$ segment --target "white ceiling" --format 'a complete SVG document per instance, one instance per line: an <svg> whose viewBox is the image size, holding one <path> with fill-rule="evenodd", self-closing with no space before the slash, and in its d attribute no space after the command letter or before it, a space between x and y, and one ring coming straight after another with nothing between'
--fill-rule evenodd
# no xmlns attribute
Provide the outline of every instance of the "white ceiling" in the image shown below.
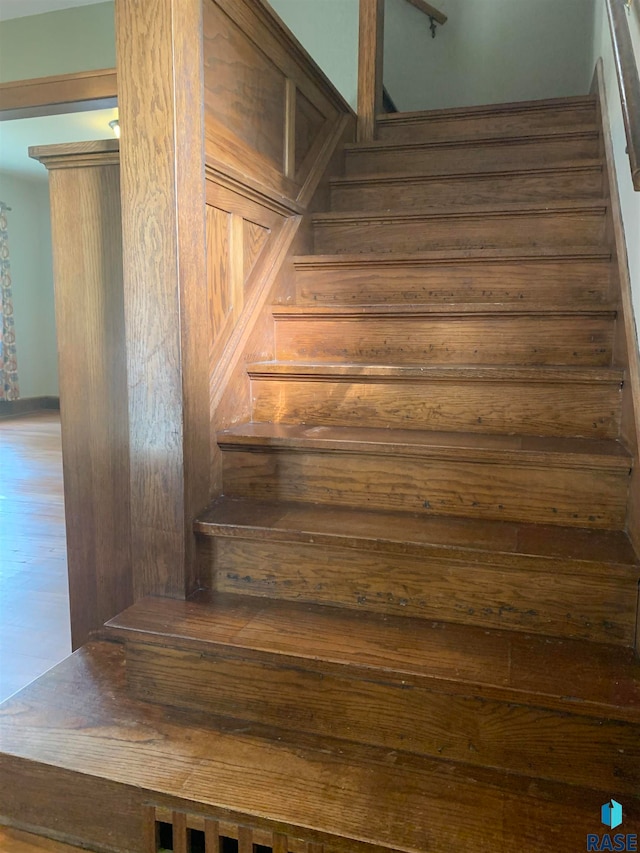
<svg viewBox="0 0 640 853"><path fill-rule="evenodd" d="M114 137L108 122L117 117L117 108L21 119L0 122L0 171L10 173L17 177L32 179L47 179L46 167L28 157L28 148L32 146L71 142L80 142Z"/></svg>
<svg viewBox="0 0 640 853"><path fill-rule="evenodd" d="M94 3L105 2L105 0L0 0L0 21L16 18L23 17L70 8L94 4Z"/></svg>

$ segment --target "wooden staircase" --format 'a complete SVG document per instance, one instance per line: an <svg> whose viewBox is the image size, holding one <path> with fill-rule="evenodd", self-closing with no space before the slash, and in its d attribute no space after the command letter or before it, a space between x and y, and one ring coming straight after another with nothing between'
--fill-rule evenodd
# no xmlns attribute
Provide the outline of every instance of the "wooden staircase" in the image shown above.
<svg viewBox="0 0 640 853"><path fill-rule="evenodd" d="M6 706L0 780L11 788L10 818L60 837L80 841L89 791L124 816L120 827L104 826L110 850L157 850L156 822L173 821L213 839L220 820L237 821L240 853L262 846L273 850L540 851L584 849L586 833L600 833L600 805L612 796L623 803L625 833L640 829L640 667L635 653L640 562L625 531L632 456L619 438L624 370L615 359L618 303L609 237L611 218L594 97L513 105L383 116L377 142L345 146L344 174L331 180L331 210L313 215L315 254L294 258L296 299L272 306L277 358L248 365L254 418L219 433L224 493L197 520L202 589L188 601L145 598L107 624L103 640L86 648ZM79 799L74 814L51 825L27 801L42 780ZM123 846L124 831L141 833Z"/></svg>

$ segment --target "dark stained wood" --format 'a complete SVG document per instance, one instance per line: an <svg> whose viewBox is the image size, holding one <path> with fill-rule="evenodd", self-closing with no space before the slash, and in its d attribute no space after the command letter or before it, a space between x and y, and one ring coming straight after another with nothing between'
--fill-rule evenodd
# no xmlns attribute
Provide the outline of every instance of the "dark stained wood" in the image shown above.
<svg viewBox="0 0 640 853"><path fill-rule="evenodd" d="M638 70L638 61L632 40L623 0L607 0L607 10L612 39L617 76L628 147L627 151L629 158L634 188L640 192L640 74Z"/></svg>
<svg viewBox="0 0 640 853"><path fill-rule="evenodd" d="M463 431L479 433L528 433L546 436L578 436L594 438L616 438L619 429L622 373L606 369L562 368L554 367L516 368L496 366L376 366L356 364L318 364L297 361L263 363L247 367L252 378L253 418L257 421L295 424L300 422L322 426L358 426L365 421L369 427Z"/></svg>
<svg viewBox="0 0 640 853"><path fill-rule="evenodd" d="M383 241L389 252L410 252L449 248L454 249L520 247L531 247L541 244L551 247L565 247L577 245L596 247L604 245L606 203L599 200L585 200L511 205L507 204L429 209L408 212L326 213L314 215L314 246L317 253L375 252Z"/></svg>
<svg viewBox="0 0 640 853"><path fill-rule="evenodd" d="M399 142L404 140L417 141L430 141L459 137L474 138L503 133L514 134L556 128L560 125L574 127L594 127L596 123L596 104L593 95L586 96L435 110L384 114L377 117L378 139Z"/></svg>
<svg viewBox="0 0 640 853"><path fill-rule="evenodd" d="M76 649L102 624L133 601L130 525L126 342L124 309L120 196L117 140L33 149L29 153L45 164L49 170L60 392L72 645Z"/></svg>
<svg viewBox="0 0 640 853"><path fill-rule="evenodd" d="M609 251L583 247L567 249L543 250L537 247L528 251L520 249L435 251L426 253L311 255L295 258L297 304L422 304L499 301L513 301L524 306L532 302L553 302L558 308L599 304L608 299L611 264ZM558 279L562 281L562 288L557 287Z"/></svg>
<svg viewBox="0 0 640 853"><path fill-rule="evenodd" d="M291 666L296 661L311 670L343 675L351 666L355 680L377 672L390 684L436 688L453 696L471 695L535 705L550 710L563 710L579 716L606 716L619 721L638 722L640 714L638 663L632 650L604 644L586 644L578 640L537 637L512 631L490 631L472 626L403 618L332 607L202 592L186 602L152 599L143 600L108 623L109 633L123 641L166 646L168 636L175 648L214 652L250 654L255 661L279 656ZM563 662L564 671L553 665L555 659ZM575 662L575 676L567 663L573 658ZM604 675L609 667L614 677Z"/></svg>
<svg viewBox="0 0 640 853"><path fill-rule="evenodd" d="M117 56L120 79L119 106L122 135L121 155L125 302L127 334L131 472L132 552L135 596L152 592L180 597L194 587L195 579L192 518L209 500L209 404L208 361L201 356L208 348L207 285L205 262L205 201L202 115L193 105L203 100L201 41L193 36L201 29L202 3L198 0L161 0L150 17L142 17L136 5L119 3L116 9Z"/></svg>
<svg viewBox="0 0 640 853"><path fill-rule="evenodd" d="M224 431L217 438L223 449L223 472L224 494L266 501L276 491L280 500L319 502L340 506L398 511L420 511L430 515L463 515L473 518L618 529L624 525L629 474L629 456L615 443L559 439L534 439L402 431L254 424Z"/></svg>
<svg viewBox="0 0 640 853"><path fill-rule="evenodd" d="M105 69L16 81L0 84L0 120L10 120L48 114L84 110L90 108L98 109L105 107L105 101L114 103L117 96L117 77L115 69Z"/></svg>
<svg viewBox="0 0 640 853"><path fill-rule="evenodd" d="M539 780L533 785L530 777L368 747L205 716L190 716L126 698L121 653L114 646L99 644L89 647L5 706L2 723L5 758L0 768L4 814L12 819L46 826L63 819L76 838L92 820L95 827L86 832L87 843L97 845L106 838L115 850L138 853L143 835L139 819L144 801L183 810L192 801L200 813L220 820L227 809L238 824L274 828L345 853L365 851L364 841L372 845L371 853L382 853L382 846L419 852L427 842L436 853L449 853L459 842L483 853L494 853L496 846L545 853L565 839L577 849L584 841L584 827L590 825L606 797L618 794ZM633 832L640 820L637 798L620 794L618 799L625 802L625 827ZM498 824L486 823L487 810L505 816ZM35 792L48 791L36 808L32 798ZM377 795L385 790L384 807ZM406 821L407 808L415 817Z"/></svg>
<svg viewBox="0 0 640 853"><path fill-rule="evenodd" d="M372 668L359 674L353 665L339 674L323 670L322 663L306 667L304 660L271 660L268 653L254 659L250 651L237 658L211 646L208 651L181 649L181 640L174 640L172 650L149 645L134 638L127 645L128 683L134 697L154 701L161 695L163 703L205 712L213 707L223 714L327 736L458 761L587 785L595 778L599 784L634 793L640 777L638 725L608 722L605 728L598 719L503 703L481 697L454 696L426 685L420 688L411 677L402 683L386 668Z"/></svg>
<svg viewBox="0 0 640 853"><path fill-rule="evenodd" d="M369 142L375 138L376 130L376 117L382 112L383 90L384 24L385 0L359 0L358 87L358 112L357 138L359 142Z"/></svg>

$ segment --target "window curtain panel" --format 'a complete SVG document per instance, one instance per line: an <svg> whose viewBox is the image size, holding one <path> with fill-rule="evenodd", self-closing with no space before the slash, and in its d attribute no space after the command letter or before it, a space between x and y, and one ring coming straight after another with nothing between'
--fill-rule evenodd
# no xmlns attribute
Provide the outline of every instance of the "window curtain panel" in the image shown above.
<svg viewBox="0 0 640 853"><path fill-rule="evenodd" d="M10 209L4 202L0 201L0 400L15 400L19 398L19 385L18 381L16 348L9 251L7 213Z"/></svg>

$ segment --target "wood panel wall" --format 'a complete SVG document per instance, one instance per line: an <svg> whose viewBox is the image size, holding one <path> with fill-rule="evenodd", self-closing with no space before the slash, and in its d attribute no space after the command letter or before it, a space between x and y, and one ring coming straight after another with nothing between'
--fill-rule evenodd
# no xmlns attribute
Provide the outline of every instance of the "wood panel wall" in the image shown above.
<svg viewBox="0 0 640 853"><path fill-rule="evenodd" d="M80 647L104 623L132 603L129 509L129 470L127 386L120 206L120 183L117 140L30 148L30 154L49 168L57 338L58 342L64 484L72 640L73 648Z"/></svg>
<svg viewBox="0 0 640 853"><path fill-rule="evenodd" d="M311 209L343 137L353 138L355 116L352 111L269 6L261 0L203 0L207 254L207 300L210 329L209 353L212 496L219 492L220 480L215 438L216 430L249 417L249 384L243 367L247 360L273 355L273 328L268 309L270 302L283 298L287 287L287 263L292 251L306 250L305 213Z"/></svg>
<svg viewBox="0 0 640 853"><path fill-rule="evenodd" d="M116 0L116 44L120 130L125 312L129 406L130 480L133 578L135 599L148 594L182 597L194 587L195 546L191 521L209 498L209 394L207 352L209 331L206 314L205 203L203 120L202 0Z"/></svg>

